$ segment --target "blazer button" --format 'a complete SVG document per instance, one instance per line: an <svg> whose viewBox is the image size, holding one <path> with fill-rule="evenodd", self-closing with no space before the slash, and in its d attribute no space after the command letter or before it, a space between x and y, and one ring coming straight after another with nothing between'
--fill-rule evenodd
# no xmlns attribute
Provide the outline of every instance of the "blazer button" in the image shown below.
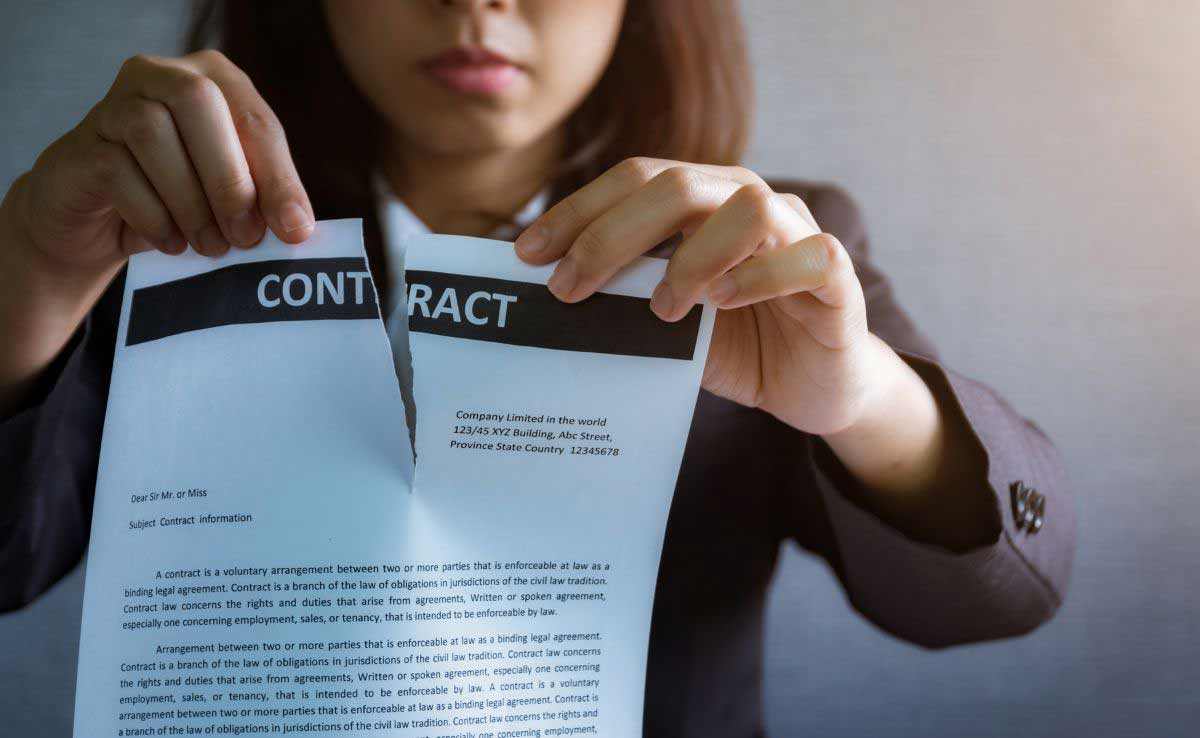
<svg viewBox="0 0 1200 738"><path fill-rule="evenodd" d="M1024 529L1027 523L1031 522L1030 513L1030 490L1023 482L1019 480L1011 484L1010 490L1014 523L1018 530Z"/></svg>
<svg viewBox="0 0 1200 738"><path fill-rule="evenodd" d="M1026 531L1030 536L1040 531L1044 524L1046 503L1045 496L1039 493L1033 488L1029 487L1020 479L1010 486L1014 522L1017 529Z"/></svg>
<svg viewBox="0 0 1200 738"><path fill-rule="evenodd" d="M1029 534L1036 534L1043 527L1045 516L1046 500L1045 496L1039 494L1035 504L1031 505L1034 516L1029 528Z"/></svg>
<svg viewBox="0 0 1200 738"><path fill-rule="evenodd" d="M1030 489L1025 509L1024 520L1024 526L1029 533L1033 533L1033 525L1036 519L1036 503L1040 496L1032 489Z"/></svg>

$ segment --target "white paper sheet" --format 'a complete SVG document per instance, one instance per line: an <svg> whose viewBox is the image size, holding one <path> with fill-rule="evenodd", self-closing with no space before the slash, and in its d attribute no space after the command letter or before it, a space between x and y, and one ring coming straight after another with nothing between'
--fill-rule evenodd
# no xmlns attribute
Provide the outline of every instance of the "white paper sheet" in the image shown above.
<svg viewBox="0 0 1200 738"><path fill-rule="evenodd" d="M87 571L76 708L76 736L302 734L407 736L640 735L648 633L664 528L714 319L708 306L674 326L652 319L646 302L666 262L643 259L581 306L563 306L543 288L550 270L521 264L506 243L432 235L411 242L407 259L417 433L416 481L400 393L366 271L358 220L321 222L311 242L296 248L274 241L215 260L147 254L131 259L110 390Z"/></svg>

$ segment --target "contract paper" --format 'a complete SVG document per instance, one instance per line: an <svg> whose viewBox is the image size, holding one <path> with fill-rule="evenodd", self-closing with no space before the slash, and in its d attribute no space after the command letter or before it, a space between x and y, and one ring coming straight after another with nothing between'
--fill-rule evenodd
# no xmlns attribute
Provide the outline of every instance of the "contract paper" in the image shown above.
<svg viewBox="0 0 1200 738"><path fill-rule="evenodd" d="M643 258L583 304L561 304L544 288L551 268L523 265L506 242L429 235L410 241L406 258L416 440L412 449L399 386L363 252L359 221L323 221L310 241L299 248L273 241L217 259L144 253L130 260L102 446L85 589L75 721L76 736L303 734L472 737L640 734L649 628L663 534L711 333L713 309L700 305L677 324L658 321L647 306L666 262Z"/></svg>

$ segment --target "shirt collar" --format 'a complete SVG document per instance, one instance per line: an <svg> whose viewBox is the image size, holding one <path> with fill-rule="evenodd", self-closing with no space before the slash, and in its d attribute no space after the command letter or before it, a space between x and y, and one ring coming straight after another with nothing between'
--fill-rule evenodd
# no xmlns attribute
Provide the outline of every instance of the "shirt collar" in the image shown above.
<svg viewBox="0 0 1200 738"><path fill-rule="evenodd" d="M373 185L375 193L377 213L382 233L384 255L388 265L389 285L389 305L385 306L387 316L395 307L396 296L401 295L404 289L404 258L407 241L416 236L431 233L429 227L401 200L394 193L382 175L375 175ZM525 228L546 210L550 197L550 188L546 187L533 196L512 218L512 223L502 225L490 233L487 237L498 240L511 241Z"/></svg>
<svg viewBox="0 0 1200 738"><path fill-rule="evenodd" d="M413 236L431 233L427 225L416 216L402 200L395 196L390 187L381 176L376 176L374 185L376 196L377 211L389 254L393 243L399 245ZM498 240L514 240L518 234L546 210L550 196L550 188L546 187L539 191L514 214L511 223L503 224L491 232L487 237Z"/></svg>

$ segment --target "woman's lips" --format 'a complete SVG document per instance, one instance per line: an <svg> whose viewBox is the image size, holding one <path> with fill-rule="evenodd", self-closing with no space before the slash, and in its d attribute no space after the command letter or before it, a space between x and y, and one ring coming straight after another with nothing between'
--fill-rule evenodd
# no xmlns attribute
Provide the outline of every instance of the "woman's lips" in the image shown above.
<svg viewBox="0 0 1200 738"><path fill-rule="evenodd" d="M425 61L420 65L431 77L453 91L465 94L492 95L500 93L522 72L520 67L497 53L478 47L459 47Z"/></svg>

